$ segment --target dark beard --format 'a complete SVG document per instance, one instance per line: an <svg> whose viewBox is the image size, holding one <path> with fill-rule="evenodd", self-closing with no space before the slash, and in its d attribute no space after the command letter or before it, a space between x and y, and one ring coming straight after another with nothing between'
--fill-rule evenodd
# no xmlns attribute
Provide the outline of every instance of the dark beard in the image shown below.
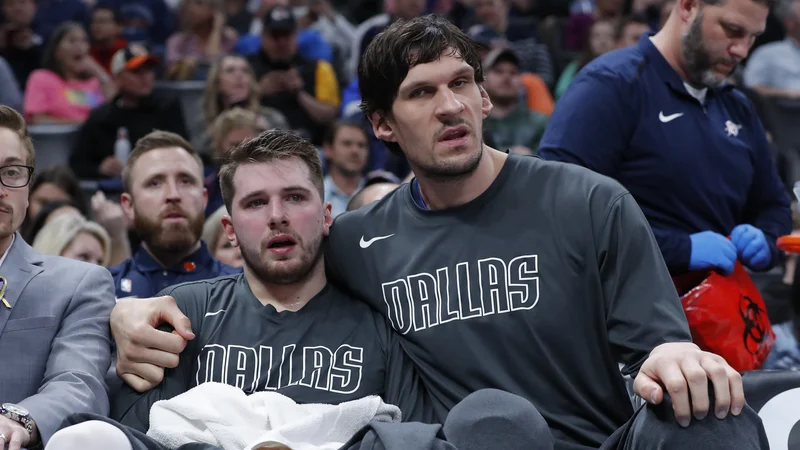
<svg viewBox="0 0 800 450"><path fill-rule="evenodd" d="M166 225L162 222L158 221L153 221L141 214L135 214L134 223L135 230L143 242L147 244L148 249L155 254L160 255L165 255L177 253L184 253L195 245L199 241L202 234L204 219L202 215L198 215L194 217L188 217L188 226L183 224L174 224Z"/></svg>
<svg viewBox="0 0 800 450"><path fill-rule="evenodd" d="M319 239L311 243L311 251L303 253L298 264L293 267L285 268L274 268L264 263L258 249L240 247L241 254L245 264L263 284L288 285L299 283L309 278L312 272L322 258L322 238L320 235ZM302 242L297 243L302 248Z"/></svg>
<svg viewBox="0 0 800 450"><path fill-rule="evenodd" d="M682 55L686 66L686 70L687 82L693 86L698 87L715 88L724 83L724 80L715 80L711 70L715 63L721 61L713 61L705 45L702 34L702 28L703 12L701 9L687 31L681 38Z"/></svg>

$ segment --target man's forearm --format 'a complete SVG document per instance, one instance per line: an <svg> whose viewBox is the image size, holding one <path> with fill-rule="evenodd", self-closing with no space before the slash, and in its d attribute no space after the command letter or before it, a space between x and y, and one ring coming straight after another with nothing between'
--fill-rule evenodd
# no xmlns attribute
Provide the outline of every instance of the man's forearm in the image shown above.
<svg viewBox="0 0 800 450"><path fill-rule="evenodd" d="M306 91L301 90L298 94L298 101L301 106L317 124L323 125L327 125L334 121L338 114L338 107L324 103L318 100Z"/></svg>

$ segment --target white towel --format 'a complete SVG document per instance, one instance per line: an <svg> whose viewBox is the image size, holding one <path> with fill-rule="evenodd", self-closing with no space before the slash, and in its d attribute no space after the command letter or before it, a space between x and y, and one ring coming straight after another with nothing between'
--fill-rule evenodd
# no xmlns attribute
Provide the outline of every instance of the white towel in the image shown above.
<svg viewBox="0 0 800 450"><path fill-rule="evenodd" d="M238 388L220 383L204 383L170 400L156 402L150 410L150 428L147 435L167 447L173 449L188 443L205 443L221 447L226 450L251 450L270 444L281 444L292 450L337 450L371 420L394 422L401 421L401 412L396 406L385 404L379 396L371 396L337 405L315 404L298 404L286 396L273 392L259 392L248 396Z"/></svg>

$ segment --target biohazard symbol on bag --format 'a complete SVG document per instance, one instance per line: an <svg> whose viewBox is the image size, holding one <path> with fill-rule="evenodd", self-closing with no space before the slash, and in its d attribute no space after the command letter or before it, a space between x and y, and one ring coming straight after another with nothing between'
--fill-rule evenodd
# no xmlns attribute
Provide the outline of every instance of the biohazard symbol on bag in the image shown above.
<svg viewBox="0 0 800 450"><path fill-rule="evenodd" d="M755 370L762 366L774 344L775 336L768 318L763 300L749 275L741 264L737 262L733 274L726 276L713 272L698 285L686 293L681 300L689 325L693 340L701 349L714 353L722 357L737 371Z"/></svg>
<svg viewBox="0 0 800 450"><path fill-rule="evenodd" d="M740 313L744 323L744 347L753 355L757 354L766 336L766 331L770 326L765 309L750 297L741 293L739 303Z"/></svg>

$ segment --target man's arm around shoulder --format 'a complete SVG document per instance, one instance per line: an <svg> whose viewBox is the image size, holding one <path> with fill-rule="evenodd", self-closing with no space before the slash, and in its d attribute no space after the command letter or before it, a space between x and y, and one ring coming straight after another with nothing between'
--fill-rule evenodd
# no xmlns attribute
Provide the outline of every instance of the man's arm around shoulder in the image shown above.
<svg viewBox="0 0 800 450"><path fill-rule="evenodd" d="M87 266L76 267L75 272L83 274L61 319L60 328L52 344L45 375L38 393L22 401L20 405L29 411L44 444L56 432L64 420L71 414L84 412L107 415L109 410L108 396L104 376L111 362L111 345L109 329L109 317L114 304L114 289L111 277L107 270L100 266ZM84 273L84 267L90 267Z"/></svg>

